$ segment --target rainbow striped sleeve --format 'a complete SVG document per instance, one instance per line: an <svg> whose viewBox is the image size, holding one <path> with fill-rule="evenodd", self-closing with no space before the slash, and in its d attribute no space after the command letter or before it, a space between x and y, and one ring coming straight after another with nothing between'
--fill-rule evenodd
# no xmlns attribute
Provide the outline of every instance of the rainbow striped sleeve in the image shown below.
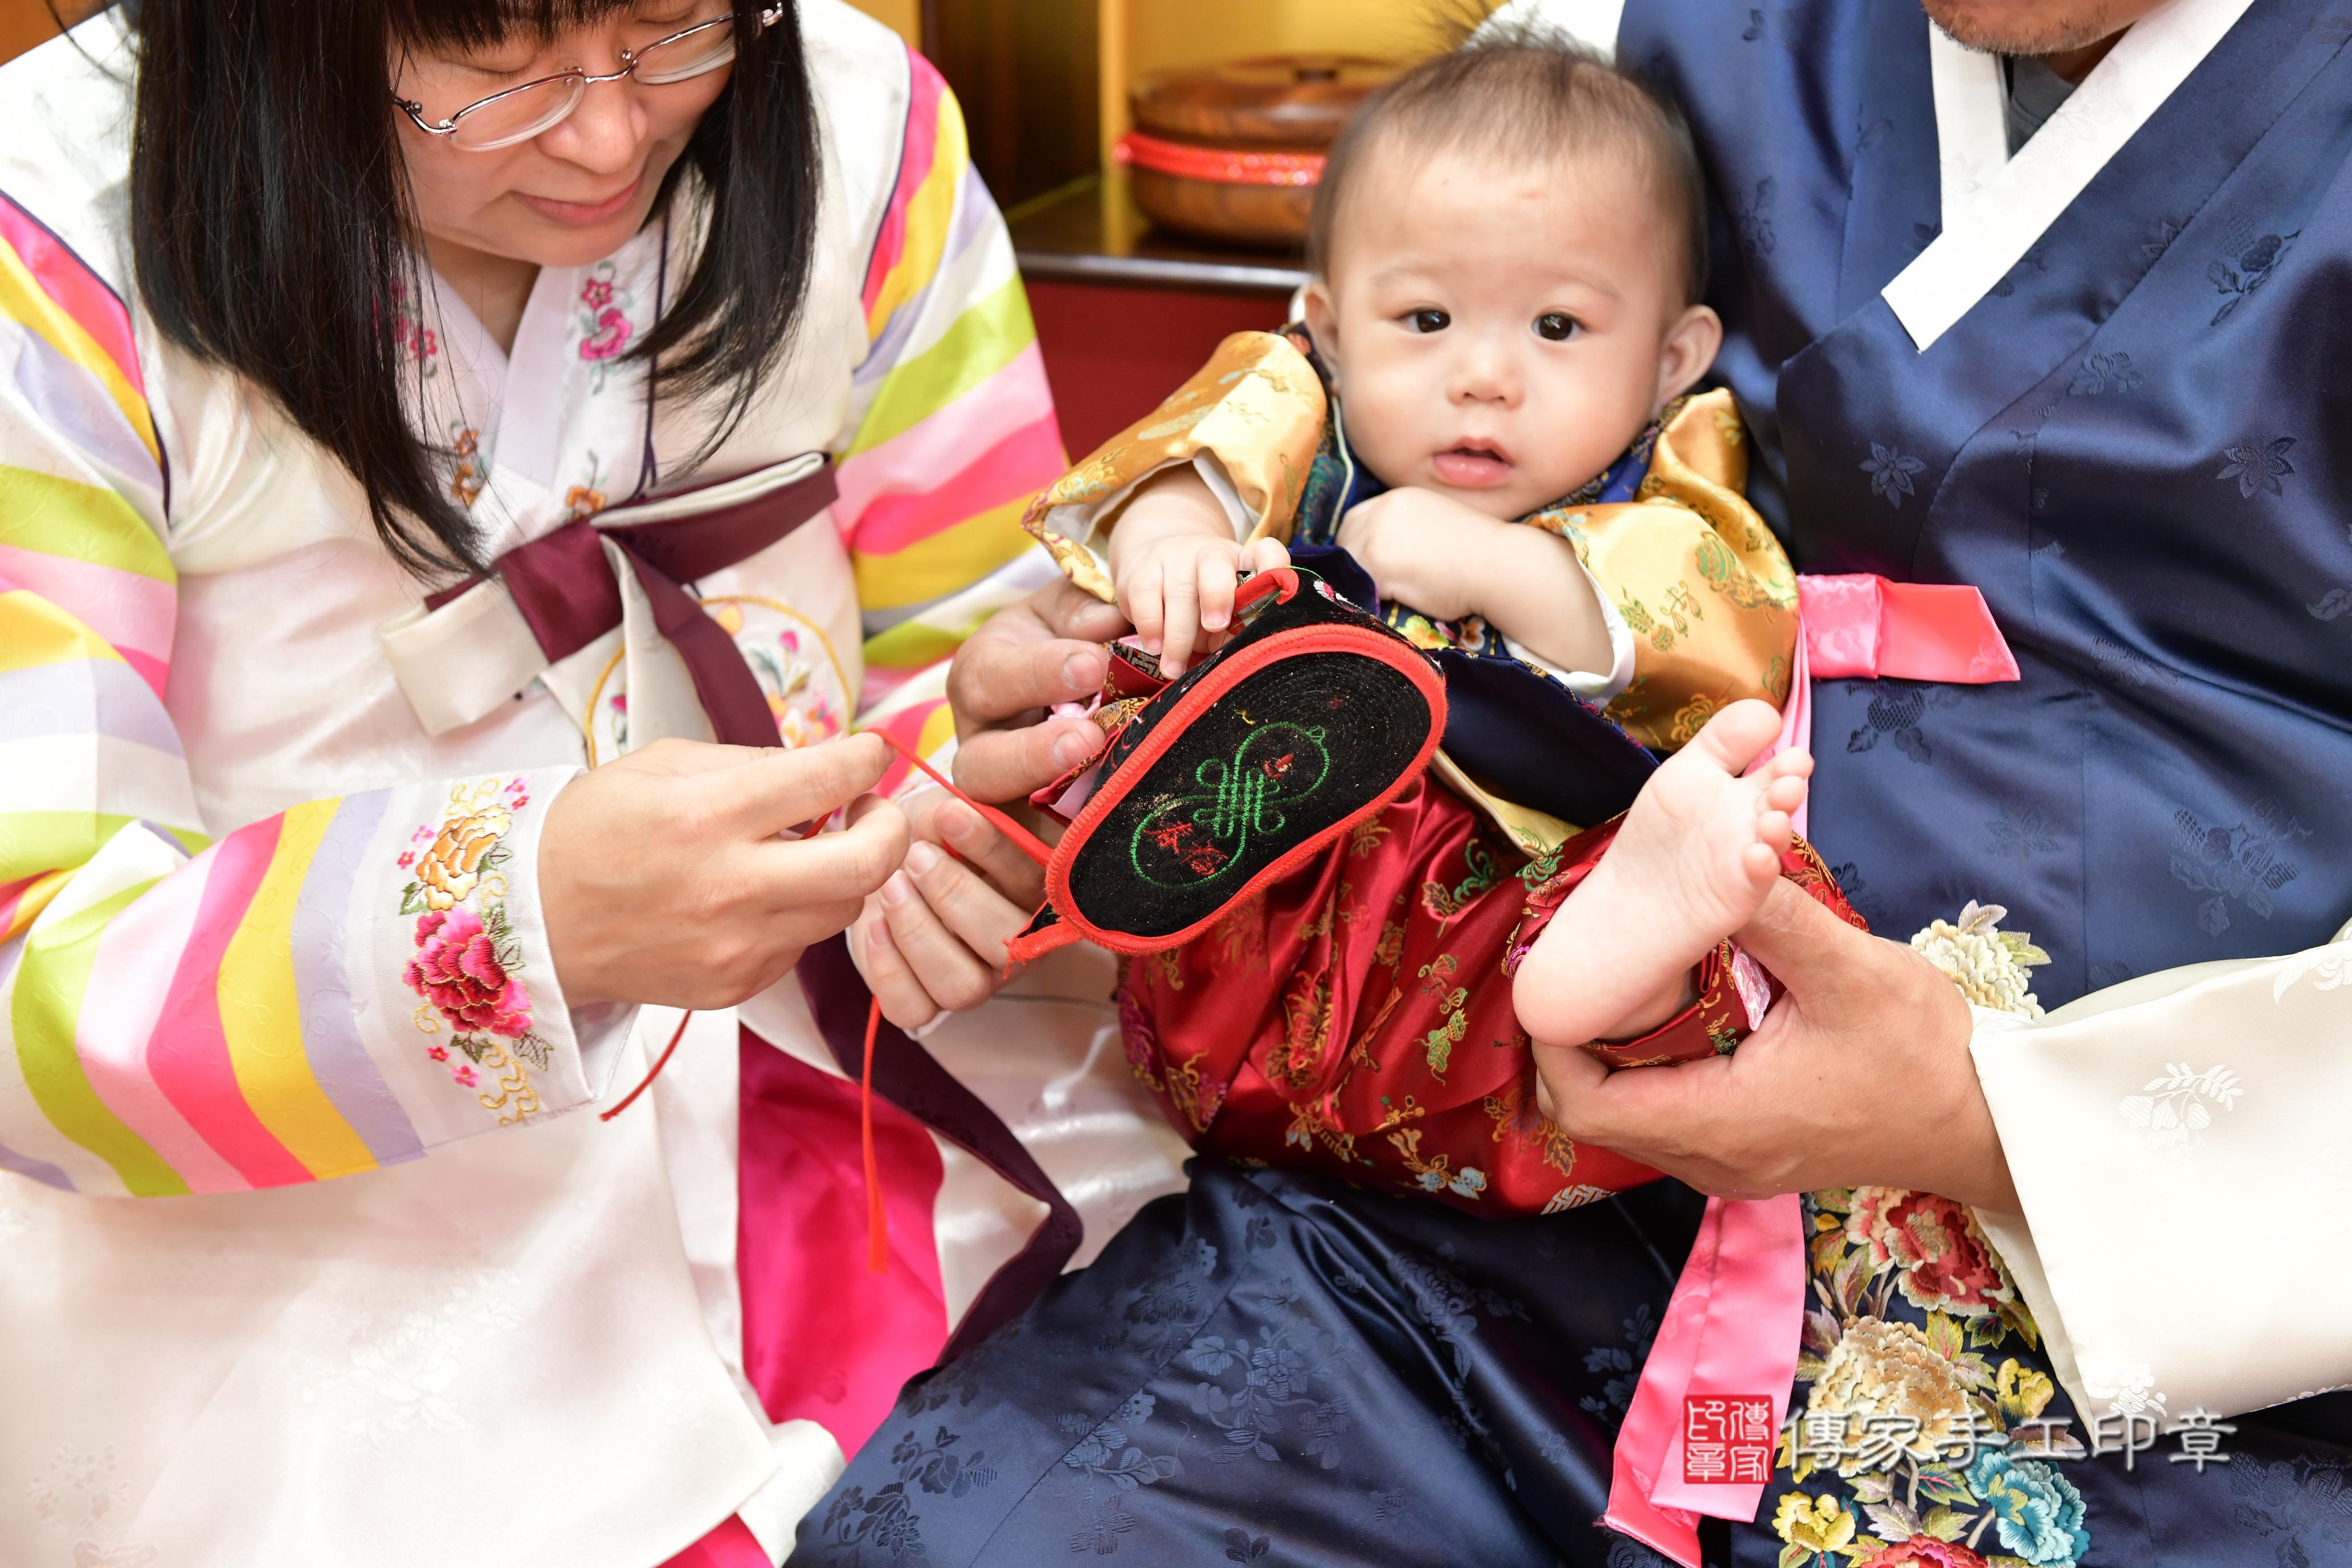
<svg viewBox="0 0 2352 1568"><path fill-rule="evenodd" d="M902 154L863 285L870 349L855 379L835 516L851 549L866 636L864 723L881 724L927 753L939 752L952 729L940 698L944 664L966 635L990 615L1052 577L1052 563L1029 546L1018 521L1030 497L1060 476L1066 459L1027 301L1003 220L970 159L961 109L933 66L910 51L910 90Z"/></svg>
<svg viewBox="0 0 2352 1568"><path fill-rule="evenodd" d="M413 787L303 805L208 843L187 763L163 701L176 615L175 574L163 544L164 468L125 304L100 275L21 207L0 194L0 1169L85 1194L150 1196L320 1180L413 1158L436 1143L587 1101L617 1038L584 1058L554 982L530 874L541 806L572 769Z"/></svg>

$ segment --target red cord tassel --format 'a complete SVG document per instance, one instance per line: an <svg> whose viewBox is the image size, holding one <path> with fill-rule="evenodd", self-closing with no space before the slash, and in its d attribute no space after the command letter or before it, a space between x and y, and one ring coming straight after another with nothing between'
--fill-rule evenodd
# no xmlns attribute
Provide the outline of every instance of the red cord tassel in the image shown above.
<svg viewBox="0 0 2352 1568"><path fill-rule="evenodd" d="M868 1272L880 1274L887 1272L887 1222L883 1194L879 1184L877 1161L873 1129L873 1063L881 1012L878 998L870 1002L865 1037L861 1088L861 1132L864 1175L868 1207Z"/></svg>

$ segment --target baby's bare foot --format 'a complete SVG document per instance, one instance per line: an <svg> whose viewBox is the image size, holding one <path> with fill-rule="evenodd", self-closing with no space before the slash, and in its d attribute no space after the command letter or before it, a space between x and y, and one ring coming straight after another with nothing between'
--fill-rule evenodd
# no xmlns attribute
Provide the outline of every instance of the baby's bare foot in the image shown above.
<svg viewBox="0 0 2352 1568"><path fill-rule="evenodd" d="M1516 974L1514 999L1520 1022L1538 1041L1562 1045L1633 1037L1664 1024L1685 1004L1687 974L1715 945L1754 917L1779 872L1779 856L1791 844L1790 813L1804 800L1812 758L1801 752L1781 752L1750 777L1739 776L1780 731L1780 715L1762 701L1744 700L1724 710L1647 781L1606 853L1538 938Z"/></svg>

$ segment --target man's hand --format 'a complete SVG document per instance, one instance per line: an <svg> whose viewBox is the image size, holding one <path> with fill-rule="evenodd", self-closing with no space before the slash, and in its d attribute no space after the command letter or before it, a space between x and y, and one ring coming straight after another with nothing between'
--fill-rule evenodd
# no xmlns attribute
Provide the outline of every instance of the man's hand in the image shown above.
<svg viewBox="0 0 2352 1568"><path fill-rule="evenodd" d="M1746 1197L1867 1184L1925 1191L2005 1214L2020 1205L1970 1056L1971 1013L1949 980L1907 947L1858 932L1784 880L1737 940L1788 987L1759 1028L1729 1058L1612 1072L1575 1047L1535 1046L1544 1109L1569 1135L1638 1159L1710 1194Z"/></svg>
<svg viewBox="0 0 2352 1568"><path fill-rule="evenodd" d="M1064 581L1056 581L992 617L963 644L948 672L947 693L960 737L952 773L961 790L991 805L1020 800L1101 750L1102 731L1087 718L1049 718L1045 710L1056 703L1085 700L1099 690L1108 668L1104 645L1129 629L1118 610Z"/></svg>
<svg viewBox="0 0 2352 1568"><path fill-rule="evenodd" d="M1043 899L1042 872L979 815L940 791L911 795L902 802L912 839L903 865L863 905L848 933L852 952L891 1022L904 1028L919 1027L943 1011L975 1007L1004 982L1005 945L1026 923ZM1101 750L1103 731L1087 718L1047 716L1051 705L1085 700L1099 689L1108 667L1103 645L1129 629L1117 609L1059 580L993 616L965 642L949 670L948 694L960 738L952 769L960 789L990 805L1016 803Z"/></svg>

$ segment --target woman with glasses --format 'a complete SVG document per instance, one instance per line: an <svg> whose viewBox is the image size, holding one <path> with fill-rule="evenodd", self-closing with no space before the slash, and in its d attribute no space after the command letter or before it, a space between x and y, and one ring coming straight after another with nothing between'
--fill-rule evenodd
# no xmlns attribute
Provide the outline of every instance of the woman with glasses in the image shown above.
<svg viewBox="0 0 2352 1568"><path fill-rule="evenodd" d="M1079 1222L1004 1124L891 1027L868 1034L867 995L839 935L872 894L905 903L908 816L869 799L891 755L867 726L934 753L952 733L940 672L964 633L1034 584L1017 511L1063 457L1012 248L938 74L838 0L144 0L0 68L0 1563L67 1565L551 1564L592 1568L765 1562L958 1321L1006 1314L991 1279L1042 1212L1056 1216L1024 1268L1057 1268ZM1021 1127L1066 1174L1069 1126L1167 1176L1145 1109L1074 1073ZM1100 1005L1014 1009L1025 1060L1084 1057ZM1006 1003L933 1040L945 1058L986 1048ZM870 1143L855 1074L874 1040ZM964 829L912 806L916 838Z"/></svg>

